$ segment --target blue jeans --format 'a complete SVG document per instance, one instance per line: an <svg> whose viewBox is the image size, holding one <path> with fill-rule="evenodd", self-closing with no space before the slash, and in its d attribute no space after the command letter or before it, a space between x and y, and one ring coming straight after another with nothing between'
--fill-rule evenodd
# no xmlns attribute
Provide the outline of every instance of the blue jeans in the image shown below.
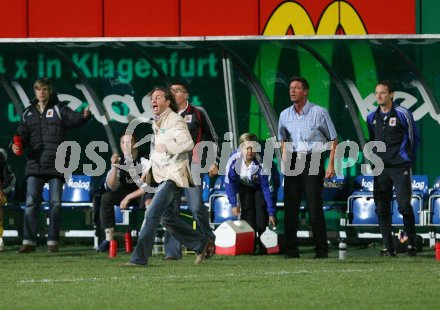
<svg viewBox="0 0 440 310"><path fill-rule="evenodd" d="M139 234L138 242L131 258L131 262L137 264L146 265L151 255L158 224L162 221L162 224L172 235L176 237L179 242L198 253L202 252L207 239L198 232L194 230L185 222L175 215L173 203L176 191L180 190L173 181L167 180L165 184L161 190L155 194L145 213L145 217L143 225Z"/></svg>
<svg viewBox="0 0 440 310"><path fill-rule="evenodd" d="M188 207L193 213L193 217L196 221L197 225L197 229L207 238L215 242L215 235L209 223L209 214L207 209L203 202L203 189L202 185L197 185L194 187L184 188L184 192L187 199ZM173 236L167 231L165 234L164 246L165 252L165 257L170 257L181 258L180 244L177 239ZM179 210L180 212L180 206L178 206Z"/></svg>
<svg viewBox="0 0 440 310"><path fill-rule="evenodd" d="M24 219L24 232L23 245L28 245L37 246L38 221L38 214L40 209L43 187L46 182L46 179L34 176L29 176L27 179L26 204ZM49 184L49 197L50 195L49 203L50 207L49 216L49 223L47 245L57 245L60 237L60 215L61 199L63 188L63 180L60 178L52 178L47 181Z"/></svg>

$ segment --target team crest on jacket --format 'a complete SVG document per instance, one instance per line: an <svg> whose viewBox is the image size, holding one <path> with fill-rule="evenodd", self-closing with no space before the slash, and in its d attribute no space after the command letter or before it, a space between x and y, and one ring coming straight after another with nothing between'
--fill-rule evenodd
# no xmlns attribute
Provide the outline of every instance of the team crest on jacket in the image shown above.
<svg viewBox="0 0 440 310"><path fill-rule="evenodd" d="M186 121L184 122L191 123L192 121L192 115L185 115L184 120Z"/></svg>
<svg viewBox="0 0 440 310"><path fill-rule="evenodd" d="M53 117L53 113L54 113L53 109L48 109L46 115L47 118L52 118Z"/></svg>
<svg viewBox="0 0 440 310"><path fill-rule="evenodd" d="M389 125L392 126L396 126L396 117L391 117L389 121Z"/></svg>

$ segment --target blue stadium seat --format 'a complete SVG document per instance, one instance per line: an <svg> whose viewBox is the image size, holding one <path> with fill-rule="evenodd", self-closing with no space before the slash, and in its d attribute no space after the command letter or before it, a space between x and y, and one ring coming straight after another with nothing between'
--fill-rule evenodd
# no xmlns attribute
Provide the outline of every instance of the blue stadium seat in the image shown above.
<svg viewBox="0 0 440 310"><path fill-rule="evenodd" d="M440 176L436 178L433 188L430 193L429 195L428 202L428 211L429 209L428 225L435 226L440 226Z"/></svg>
<svg viewBox="0 0 440 310"><path fill-rule="evenodd" d="M202 185L203 192L202 193L203 201L206 205L209 201L210 191L211 191L210 186L210 179L208 174L204 174L203 176Z"/></svg>
<svg viewBox="0 0 440 310"><path fill-rule="evenodd" d="M70 208L74 209L83 208L92 208L91 195L91 177L86 175L74 175L63 185L62 204L62 208ZM49 186L47 182L43 188L43 192L42 194L44 202L49 202ZM44 203L42 206L45 211L49 208L48 203Z"/></svg>
<svg viewBox="0 0 440 310"><path fill-rule="evenodd" d="M423 201L418 197L417 196L413 196L411 200L411 204L413 211L415 219L415 223L416 225L420 225L421 223L420 219L421 209L423 205ZM392 207L392 225L399 225L397 226L403 225L403 217L400 213L399 214L397 201L393 198Z"/></svg>
<svg viewBox="0 0 440 310"><path fill-rule="evenodd" d="M363 225L370 226L374 225L378 225L378 219L377 215L375 211L375 206L373 196L367 195L360 195L356 197L352 197L352 203L351 207L353 218L351 224L360 226Z"/></svg>
<svg viewBox="0 0 440 310"><path fill-rule="evenodd" d="M128 214L118 206L114 206L115 217L115 221L116 225L128 225L129 223L129 221Z"/></svg>
<svg viewBox="0 0 440 310"><path fill-rule="evenodd" d="M352 226L373 226L378 225L378 220L377 215L375 211L375 205L373 195L373 176L366 176L360 175L355 178L353 187L354 191L352 193L348 198L347 203L347 211L351 220L347 225Z"/></svg>
<svg viewBox="0 0 440 310"><path fill-rule="evenodd" d="M428 175L412 175L412 195L411 204L415 218L415 224L421 226L419 225L424 225L423 220L423 212L425 202L427 199L429 191L428 182ZM397 226L403 225L403 219L402 215L398 211L398 205L394 196L392 206L392 224Z"/></svg>
<svg viewBox="0 0 440 310"><path fill-rule="evenodd" d="M333 206L343 201L347 201L348 196L347 183L347 178L344 176L336 176L329 179L324 179L323 198L324 206Z"/></svg>
<svg viewBox="0 0 440 310"><path fill-rule="evenodd" d="M222 223L228 220L235 220L238 218L232 215L232 213L231 206L227 197L226 194L218 193L216 194L211 195L210 200L211 210L213 210L214 217L213 219L213 223L218 224Z"/></svg>
<svg viewBox="0 0 440 310"><path fill-rule="evenodd" d="M132 224L134 225L133 221L130 217L133 213L139 209L139 205L130 205L126 210L122 209L117 205L114 206L115 218L115 224L118 225L128 225Z"/></svg>
<svg viewBox="0 0 440 310"><path fill-rule="evenodd" d="M354 186L355 190L348 199L348 210L353 215L350 225L378 225L378 220L375 211L375 206L373 196L373 176L358 176L355 181ZM416 225L423 225L422 214L424 203L428 194L428 179L427 175L414 175L412 178L412 185L413 191L411 204L414 212ZM394 197L393 199L392 206L392 224L398 226L403 225L403 219L401 215L398 211L398 206Z"/></svg>
<svg viewBox="0 0 440 310"><path fill-rule="evenodd" d="M92 186L91 177L86 175L73 175L63 186L61 209L62 214L61 229L62 235L66 237L91 237L95 239L95 244L97 241L93 220ZM41 209L46 212L50 211L49 200L49 185L46 183L43 188L43 202L41 205ZM50 218L46 218L47 224Z"/></svg>
<svg viewBox="0 0 440 310"><path fill-rule="evenodd" d="M225 189L224 180L225 182L225 176L223 175L218 175L214 185L213 187L213 191L224 191Z"/></svg>
<svg viewBox="0 0 440 310"><path fill-rule="evenodd" d="M431 195L432 199L430 206L430 224L434 226L440 226L440 193L433 195L432 197Z"/></svg>

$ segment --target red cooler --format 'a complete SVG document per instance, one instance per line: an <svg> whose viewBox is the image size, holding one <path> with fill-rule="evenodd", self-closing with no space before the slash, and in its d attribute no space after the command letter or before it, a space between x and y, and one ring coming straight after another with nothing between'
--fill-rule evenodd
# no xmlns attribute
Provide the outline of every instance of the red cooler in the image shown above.
<svg viewBox="0 0 440 310"><path fill-rule="evenodd" d="M255 232L247 222L242 220L228 220L220 225L215 231L216 238L215 242L217 255L229 255L233 256L241 254L252 254L254 250L254 244Z"/></svg>

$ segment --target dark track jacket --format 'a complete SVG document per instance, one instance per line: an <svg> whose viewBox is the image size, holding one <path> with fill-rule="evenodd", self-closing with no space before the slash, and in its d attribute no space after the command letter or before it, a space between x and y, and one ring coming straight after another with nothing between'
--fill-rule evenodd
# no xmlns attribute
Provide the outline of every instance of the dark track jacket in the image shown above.
<svg viewBox="0 0 440 310"><path fill-rule="evenodd" d="M219 158L218 137L208 116L205 109L201 107L194 107L189 102L187 108L179 114L184 120L187 124L188 128L195 146L193 150L193 156L195 160L203 166L206 162L206 149L202 158L198 158L196 155L197 148L197 144L202 141L210 141L214 143L217 147L216 163L219 163Z"/></svg>
<svg viewBox="0 0 440 310"><path fill-rule="evenodd" d="M416 127L412 113L405 108L393 103L392 108L386 119L382 119L379 106L376 110L370 112L367 117L367 121L370 138L370 141L381 141L385 143L386 147L386 152L377 152L376 154L384 163L385 167L401 167L410 166L415 159L417 148L420 142L420 138L419 133Z"/></svg>
<svg viewBox="0 0 440 310"><path fill-rule="evenodd" d="M58 172L55 167L55 163L57 148L64 141L65 129L78 127L89 120L83 118L83 113L73 111L64 104L59 101L57 95L51 95L48 104L41 115L36 106L38 102L36 99L32 101L30 106L25 109L20 123L16 133L22 137L23 147L27 149L27 160L25 170L26 177L31 176L40 176L44 175L48 176L63 177L62 173Z"/></svg>

